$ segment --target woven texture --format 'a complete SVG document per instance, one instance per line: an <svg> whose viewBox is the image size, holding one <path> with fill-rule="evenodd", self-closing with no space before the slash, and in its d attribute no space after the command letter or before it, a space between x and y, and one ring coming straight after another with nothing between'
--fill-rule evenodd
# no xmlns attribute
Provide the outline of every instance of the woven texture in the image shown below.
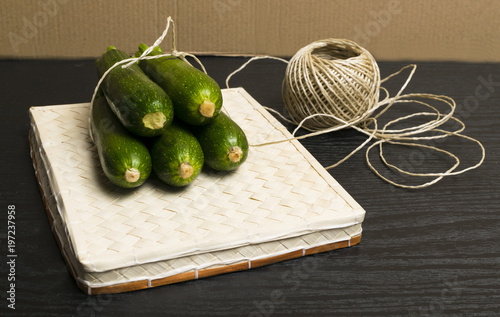
<svg viewBox="0 0 500 317"><path fill-rule="evenodd" d="M267 147L251 148L248 160L235 173L222 173L205 170L193 184L181 190L169 188L153 177L137 190L120 189L108 182L98 166L98 158L87 132L88 104L61 106L31 108L32 129L36 145L34 158L40 164L37 173L42 187L51 193L47 200L52 209L55 231L60 236L61 248L81 281L91 285L107 285L136 279L167 276L197 268L218 267L250 259L264 258L337 241L347 241L353 236L360 234L364 211L298 142L293 141ZM246 133L251 143L290 136L285 129L242 89L223 90L225 109Z"/></svg>

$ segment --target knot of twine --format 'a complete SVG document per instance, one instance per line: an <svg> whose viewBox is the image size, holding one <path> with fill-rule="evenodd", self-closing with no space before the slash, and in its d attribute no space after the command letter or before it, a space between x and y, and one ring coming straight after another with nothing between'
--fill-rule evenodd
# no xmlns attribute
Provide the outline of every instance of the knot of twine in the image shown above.
<svg viewBox="0 0 500 317"><path fill-rule="evenodd" d="M107 75L116 67L121 66L123 68L127 68L141 60L154 59L169 56L173 56L181 58L185 62L191 65L191 63L185 58L188 56L193 58L200 66L205 73L207 73L205 67L195 55L181 51L177 51L176 46L176 41L175 24L170 15L167 19L167 24L161 36L138 57L132 57L117 62L104 72L96 85L90 102L89 121L88 128L89 126L89 134L92 141L94 141L93 134L91 130L92 111L93 103L101 85ZM170 53L161 54L150 56L149 55L154 49L160 45L168 33L171 25L172 27L172 36L171 49Z"/></svg>
<svg viewBox="0 0 500 317"><path fill-rule="evenodd" d="M437 182L446 176L457 175L480 166L485 159L485 150L480 141L460 133L465 129L465 124L453 115L456 107L455 101L447 96L419 93L401 95L415 73L417 65L412 64L405 67L383 79L380 78L380 72L376 61L368 51L352 41L336 39L327 39L311 43L298 51L289 61L271 56L254 56L227 77L226 85L229 89L229 79L254 60L270 58L288 63L282 85L282 97L290 119L273 109L265 107L268 111L273 112L286 121L296 126L291 138L264 142L251 146L261 146L306 138L347 128L353 128L369 137L354 150L338 162L325 168L329 169L337 166L346 160L375 138L375 142L368 147L365 155L367 164L376 175L394 186L413 189L427 187ZM448 155L455 161L454 165L441 173L417 173L405 170L387 161L382 148L384 143L429 149ZM461 161L455 154L435 146L418 143L418 141L444 138L452 135L475 142L481 150L481 158L477 164L460 170L456 170ZM369 156L370 150L379 145L379 155L383 163L392 170L403 174L418 177L435 177L431 181L416 185L406 185L391 180L381 174L371 163ZM390 121L379 129L378 118L395 104L412 103L427 107L429 111L412 113ZM395 96L390 98L388 91L381 84L407 69L411 69L409 76ZM393 125L416 117L427 118L426 122L399 129L388 129ZM438 128L451 119L459 124L458 130L450 131ZM432 100L445 104L449 109L446 113L442 113L427 101ZM311 132L300 136L294 136L301 127ZM380 91L384 92L385 98L380 101Z"/></svg>

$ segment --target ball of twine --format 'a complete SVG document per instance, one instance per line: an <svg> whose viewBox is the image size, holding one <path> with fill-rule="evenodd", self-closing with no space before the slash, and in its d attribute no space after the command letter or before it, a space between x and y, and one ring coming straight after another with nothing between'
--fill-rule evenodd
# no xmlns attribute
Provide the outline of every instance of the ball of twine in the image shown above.
<svg viewBox="0 0 500 317"><path fill-rule="evenodd" d="M339 39L327 39L314 42L300 49L291 59L287 67L283 84L283 97L284 103L292 120L297 124L307 118L301 126L309 131L316 131L335 127L346 123L357 124L367 118L378 102L381 80L378 66L372 55L365 49L352 41Z"/></svg>
<svg viewBox="0 0 500 317"><path fill-rule="evenodd" d="M272 108L263 107L285 121L296 125L291 138L272 139L249 144L254 147L263 146L302 139L347 128L352 128L366 135L365 141L336 163L326 167L328 169L336 167L360 150L372 140L376 140L366 150L365 156L367 164L374 173L387 182L399 187L415 189L428 187L446 176L457 175L479 167L485 159L485 150L482 142L460 133L466 128L462 121L453 116L456 106L455 100L447 96L424 93L402 94L416 70L416 64L408 65L382 79L375 59L368 51L354 42L342 39L327 39L314 42L302 48L288 61L279 57L267 56L254 56L226 77L226 87L229 88L229 79L244 68L251 62L260 59L276 59L288 64L282 86L282 97L289 117ZM409 147L434 151L447 155L455 161L454 165L443 172L427 172L421 173L406 170L391 163L384 157L383 144L395 144ZM461 161L455 154L432 144L433 140L445 138L450 136L459 137L476 143L480 147L481 157L476 164L457 171ZM372 148L379 146L379 155L383 164L394 172L415 177L432 177L432 180L416 185L407 185L396 182L381 174L371 162L369 154ZM426 110L399 116L380 125L379 118L395 105L403 106L409 104L417 104ZM388 90L380 85L406 70L411 70L406 80L397 93L391 97ZM397 128L397 123L409 121L417 117L425 122ZM456 121L459 127L455 130L449 130L441 126L450 120ZM448 111L444 113L429 102L438 103L447 107ZM300 128L305 128L311 132L301 135L296 135ZM385 98L379 101L380 91L385 91ZM431 142L430 145L421 142Z"/></svg>

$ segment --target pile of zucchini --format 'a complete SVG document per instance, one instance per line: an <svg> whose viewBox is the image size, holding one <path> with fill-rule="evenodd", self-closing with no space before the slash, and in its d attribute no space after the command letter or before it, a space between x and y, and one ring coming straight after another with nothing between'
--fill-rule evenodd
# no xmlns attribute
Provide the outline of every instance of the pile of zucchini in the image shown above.
<svg viewBox="0 0 500 317"><path fill-rule="evenodd" d="M90 132L96 146L103 171L112 183L125 188L133 188L142 185L153 171L161 180L172 186L185 186L192 182L200 173L204 165L219 171L230 171L236 169L246 160L248 153L248 143L245 133L234 121L221 111L222 103L222 94L219 86L211 77L177 57L164 56L156 59L144 59L125 68L118 66L113 68L105 77L92 105ZM103 76L114 64L130 57L127 53L110 46L96 63L99 77ZM142 43L136 55L141 55L148 47ZM160 48L155 48L149 55L164 54Z"/></svg>

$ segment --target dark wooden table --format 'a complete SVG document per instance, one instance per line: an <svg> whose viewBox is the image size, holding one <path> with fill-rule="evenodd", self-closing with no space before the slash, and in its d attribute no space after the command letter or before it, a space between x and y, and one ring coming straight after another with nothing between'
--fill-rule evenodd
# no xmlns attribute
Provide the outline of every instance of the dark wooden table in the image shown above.
<svg viewBox="0 0 500 317"><path fill-rule="evenodd" d="M459 106L457 115L467 126L465 133L482 141L488 156L481 167L461 175L447 178L427 189L411 190L396 188L384 182L370 171L361 152L329 172L367 211L361 243L356 246L241 272L129 293L88 297L77 287L64 263L46 218L29 154L28 138L28 107L35 105L52 105L88 102L97 80L93 60L0 60L1 107L0 112L2 144L0 225L1 241L0 289L2 293L0 316L134 316L138 315L290 316L500 316L500 185L500 142L498 129L500 120L500 64L421 63L406 92L425 92L452 96ZM285 66L281 62L265 60L255 62L231 80L232 87L242 86L262 104L284 112L280 92ZM324 166L334 163L363 141L365 137L352 129L304 140L303 143ZM7 217L9 205L15 205L16 219L15 311L7 308L9 292L7 246ZM409 152L397 147L389 157L396 163L409 163L417 171L449 166L451 160L441 155ZM246 58L202 57L207 70L222 86L227 75L244 62ZM460 157L467 165L479 160L478 149L471 143L455 138L441 144L460 150ZM388 75L408 63L398 62L380 62L382 76ZM403 83L400 77L387 85L393 92ZM404 107L397 107L394 114L404 114Z"/></svg>

